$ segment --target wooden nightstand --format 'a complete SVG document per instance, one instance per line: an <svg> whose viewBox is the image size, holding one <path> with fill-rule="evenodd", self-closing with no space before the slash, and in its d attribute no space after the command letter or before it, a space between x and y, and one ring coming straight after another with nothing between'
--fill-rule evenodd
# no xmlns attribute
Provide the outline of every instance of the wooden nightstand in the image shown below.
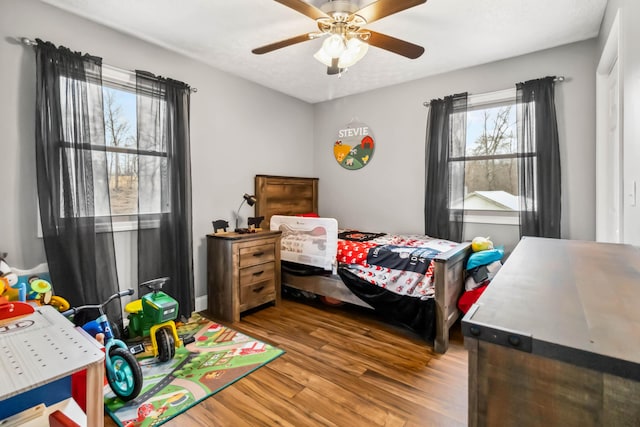
<svg viewBox="0 0 640 427"><path fill-rule="evenodd" d="M214 318L229 321L239 321L241 312L273 301L276 305L280 303L281 283L280 260L280 231L261 231L254 233L224 233L207 235L207 261L208 311Z"/></svg>

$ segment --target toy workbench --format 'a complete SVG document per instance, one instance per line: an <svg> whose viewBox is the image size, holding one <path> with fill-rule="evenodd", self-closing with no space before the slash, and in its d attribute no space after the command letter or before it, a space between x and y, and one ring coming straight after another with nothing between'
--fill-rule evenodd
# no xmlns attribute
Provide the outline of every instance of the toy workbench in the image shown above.
<svg viewBox="0 0 640 427"><path fill-rule="evenodd" d="M0 320L0 370L2 377L0 384L0 420L17 416L22 412L27 412L39 406L49 407L55 403L46 399L64 399L65 395L56 389L46 389L70 383L70 374L87 369L86 392L87 399L86 412L86 424L92 426L102 426L104 422L103 407L103 398L104 354L96 343L51 306L36 307L32 314ZM68 390L66 397L71 396Z"/></svg>

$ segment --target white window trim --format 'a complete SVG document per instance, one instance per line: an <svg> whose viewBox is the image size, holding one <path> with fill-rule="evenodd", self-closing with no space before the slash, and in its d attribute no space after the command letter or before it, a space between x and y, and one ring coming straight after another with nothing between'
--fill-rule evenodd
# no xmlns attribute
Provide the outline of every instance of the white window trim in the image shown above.
<svg viewBox="0 0 640 427"><path fill-rule="evenodd" d="M465 210L463 218L463 223L488 224L504 225L519 226L519 211L505 211L483 210Z"/></svg>
<svg viewBox="0 0 640 427"><path fill-rule="evenodd" d="M160 225L160 220L158 219L144 220L139 223L137 219L133 220L118 220L116 216L112 216L112 222L111 230L114 232L123 232L136 231L140 229L145 229L158 228ZM101 226L97 226L97 232L106 232L110 231L109 227Z"/></svg>
<svg viewBox="0 0 640 427"><path fill-rule="evenodd" d="M112 217L111 227L99 224L96 225L96 230L98 233L111 232L127 232L136 231L140 229L145 229L158 228L160 225L160 220L158 219L147 220L143 221L138 224L138 220L117 220L117 216ZM37 238L43 238L43 233L38 201L37 204Z"/></svg>
<svg viewBox="0 0 640 427"><path fill-rule="evenodd" d="M473 108L485 106L492 104L513 101L515 104L516 98L516 87L492 92L477 94L469 95L467 101L467 108Z"/></svg>
<svg viewBox="0 0 640 427"><path fill-rule="evenodd" d="M102 66L102 71L103 85L105 81L112 84L120 85L134 91L135 93L136 83L136 77L135 73L104 64Z"/></svg>

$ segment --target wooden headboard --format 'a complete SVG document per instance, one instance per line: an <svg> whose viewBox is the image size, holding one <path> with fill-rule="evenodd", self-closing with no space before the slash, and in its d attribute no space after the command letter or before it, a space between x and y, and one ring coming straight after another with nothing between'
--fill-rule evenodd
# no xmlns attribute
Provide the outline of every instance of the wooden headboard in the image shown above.
<svg viewBox="0 0 640 427"><path fill-rule="evenodd" d="M293 215L309 213L318 213L318 178L291 177L260 175L256 175L255 180L255 195L256 199L255 212L255 216L264 216L264 221L261 226L264 229L269 229L270 223L270 219L272 215Z"/></svg>

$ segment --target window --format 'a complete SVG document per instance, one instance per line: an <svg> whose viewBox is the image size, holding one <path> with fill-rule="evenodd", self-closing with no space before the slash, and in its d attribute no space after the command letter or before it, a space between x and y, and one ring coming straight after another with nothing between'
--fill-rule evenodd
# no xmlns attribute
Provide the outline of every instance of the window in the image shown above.
<svg viewBox="0 0 640 427"><path fill-rule="evenodd" d="M97 220L111 216L114 231L134 230L138 227L137 215L165 212L169 210L167 199L160 193L167 190L166 182L167 155L165 145L161 142L146 143L143 148L139 148L137 118L137 98L134 74L103 66L102 87L102 107L104 118L105 146L93 146L92 161L94 170L94 215ZM101 194L106 186L95 184L99 176L108 176L108 194ZM138 188L140 174L146 177L144 190ZM66 95L62 94L62 114L68 114L66 110ZM152 134L139 137L145 141L156 141ZM82 215L92 216L91 212L84 212L81 207L75 211ZM70 150L75 149L70 144L63 142L63 149ZM107 171L96 169L106 164ZM65 129L65 132L76 132L77 129ZM100 130L92 129L93 134L98 134ZM98 85L89 81L89 85ZM66 197L61 193L60 198ZM72 164L70 168L74 173ZM65 87L64 81L61 86Z"/></svg>
<svg viewBox="0 0 640 427"><path fill-rule="evenodd" d="M464 206L465 222L516 224L519 210L518 154L515 90L507 90L488 94L469 96L466 118L466 135L464 139L464 156L461 150L454 150L450 159L450 171L464 167L464 200L451 200L451 208L455 209Z"/></svg>

